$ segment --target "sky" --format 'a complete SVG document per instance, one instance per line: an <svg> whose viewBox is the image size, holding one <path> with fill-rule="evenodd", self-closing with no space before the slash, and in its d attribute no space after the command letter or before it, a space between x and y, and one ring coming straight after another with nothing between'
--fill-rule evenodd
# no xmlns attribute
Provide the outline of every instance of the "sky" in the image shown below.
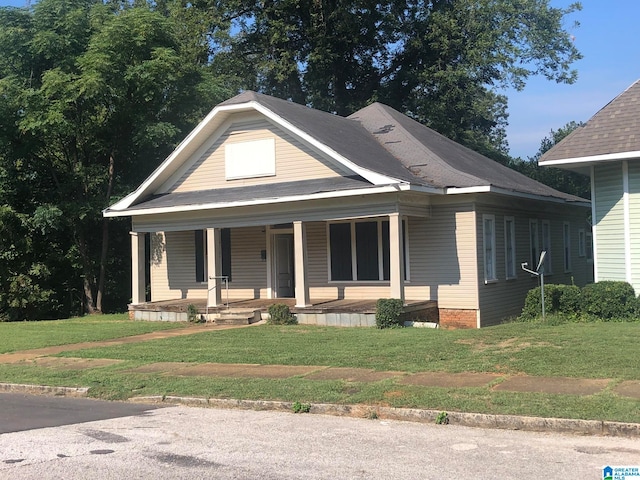
<svg viewBox="0 0 640 480"><path fill-rule="evenodd" d="M536 154L543 138L571 121L586 121L640 77L640 35L637 24L640 17L640 0L582 0L582 10L567 17L565 27L574 37L574 43L584 57L572 66L578 71L578 80L572 85L558 84L541 77L530 78L524 90L518 92L511 90L501 92L508 96L509 115L507 131L507 138L512 156L526 159ZM0 0L0 6L25 6L25 0ZM564 8L574 0L550 0L550 6ZM579 27L574 27L575 22L579 23Z"/></svg>

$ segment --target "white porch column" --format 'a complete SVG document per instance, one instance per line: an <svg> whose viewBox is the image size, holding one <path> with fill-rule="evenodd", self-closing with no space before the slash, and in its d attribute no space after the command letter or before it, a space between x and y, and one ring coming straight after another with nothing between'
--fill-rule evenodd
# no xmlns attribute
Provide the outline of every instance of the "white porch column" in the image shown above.
<svg viewBox="0 0 640 480"><path fill-rule="evenodd" d="M145 286L146 284L145 271L145 233L141 232L130 232L131 238L132 279L132 305L143 304L146 300Z"/></svg>
<svg viewBox="0 0 640 480"><path fill-rule="evenodd" d="M390 251L390 294L391 298L401 299L404 303L404 254L403 256L404 247L402 225L402 221L399 213L394 213L389 215Z"/></svg>
<svg viewBox="0 0 640 480"><path fill-rule="evenodd" d="M309 291L307 269L307 255L306 226L300 221L293 221L294 239L294 258L295 280L295 287L296 307L302 307L311 306Z"/></svg>
<svg viewBox="0 0 640 480"><path fill-rule="evenodd" d="M222 261L221 256L222 252L221 245L221 232L220 228L208 228L206 232L207 250L207 283L208 287L207 302L207 307L216 307L221 305L221 289L224 285L224 280L219 278L222 274Z"/></svg>

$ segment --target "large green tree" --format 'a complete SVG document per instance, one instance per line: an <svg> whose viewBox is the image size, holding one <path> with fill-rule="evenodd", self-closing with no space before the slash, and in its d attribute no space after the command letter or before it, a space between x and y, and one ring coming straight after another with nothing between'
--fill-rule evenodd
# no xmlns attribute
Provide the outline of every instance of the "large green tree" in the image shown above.
<svg viewBox="0 0 640 480"><path fill-rule="evenodd" d="M548 0L385 0L373 2L360 0L239 0L236 27L226 50L216 53L216 63L225 71L236 71L247 80L248 87L345 116L373 101L383 101L453 139L485 153L502 158L507 151L505 132L507 99L500 92L503 87L523 88L529 75L542 75L553 81L571 83L577 77L570 65L580 57L564 24L568 15L581 8L577 2L566 9L551 7Z"/></svg>
<svg viewBox="0 0 640 480"><path fill-rule="evenodd" d="M122 250L112 256L110 225L116 229L118 250L127 236L128 222L109 222L101 218L101 210L139 184L206 111L229 94L207 64L197 60L209 54L208 43L184 35L176 18L143 5L134 7L126 3L104 3L94 0L40 0L32 10L0 9L0 43L9 46L0 52L0 174L4 180L0 192L0 203L11 207L3 213L15 221L33 217L39 208L53 224L45 237L60 248L59 256L66 260L65 276L77 285L83 299L85 313L105 310L105 293L109 284L107 270L110 265L115 267L116 280L111 282L111 292L121 307L128 295L126 262L122 262ZM35 258L47 256L46 242L30 252ZM28 238L38 225L21 221ZM14 268L26 276L33 270L19 265ZM0 312L10 306L10 299L0 300ZM40 281L34 273L32 283Z"/></svg>

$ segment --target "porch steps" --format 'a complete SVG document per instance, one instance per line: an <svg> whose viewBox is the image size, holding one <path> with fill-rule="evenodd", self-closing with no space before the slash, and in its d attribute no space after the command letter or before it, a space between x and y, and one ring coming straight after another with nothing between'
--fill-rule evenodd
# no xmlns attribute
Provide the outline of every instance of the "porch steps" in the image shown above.
<svg viewBox="0 0 640 480"><path fill-rule="evenodd" d="M218 325L246 325L258 322L262 319L260 309L237 309L231 308L231 309L220 311L213 313L209 313L208 320Z"/></svg>

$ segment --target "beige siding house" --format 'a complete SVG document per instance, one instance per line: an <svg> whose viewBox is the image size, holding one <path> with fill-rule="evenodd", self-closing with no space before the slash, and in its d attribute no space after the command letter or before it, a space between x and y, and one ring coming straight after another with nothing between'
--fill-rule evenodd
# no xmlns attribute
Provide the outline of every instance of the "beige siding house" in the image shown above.
<svg viewBox="0 0 640 480"><path fill-rule="evenodd" d="M540 165L563 168L587 174L591 176L593 239L595 280L613 280L626 281L632 284L636 292L640 294L640 79L601 109L583 126L574 131L542 156ZM586 249L591 247L588 237Z"/></svg>
<svg viewBox="0 0 640 480"><path fill-rule="evenodd" d="M127 216L132 218L133 295L130 309L138 311L143 304L186 300L204 304L212 310L234 300L289 301L305 322L322 323L323 316L309 313L330 301L374 301L379 298L399 298L412 305L427 301L436 306L440 325L475 328L494 324L521 311L526 292L538 282L520 269L521 263L536 261L541 249L549 250L548 281L582 284L592 279L590 262L578 250L580 233L588 228L589 202L551 189L451 141L383 104L375 103L345 118L249 91L217 105L137 190L104 211L106 217Z"/></svg>

